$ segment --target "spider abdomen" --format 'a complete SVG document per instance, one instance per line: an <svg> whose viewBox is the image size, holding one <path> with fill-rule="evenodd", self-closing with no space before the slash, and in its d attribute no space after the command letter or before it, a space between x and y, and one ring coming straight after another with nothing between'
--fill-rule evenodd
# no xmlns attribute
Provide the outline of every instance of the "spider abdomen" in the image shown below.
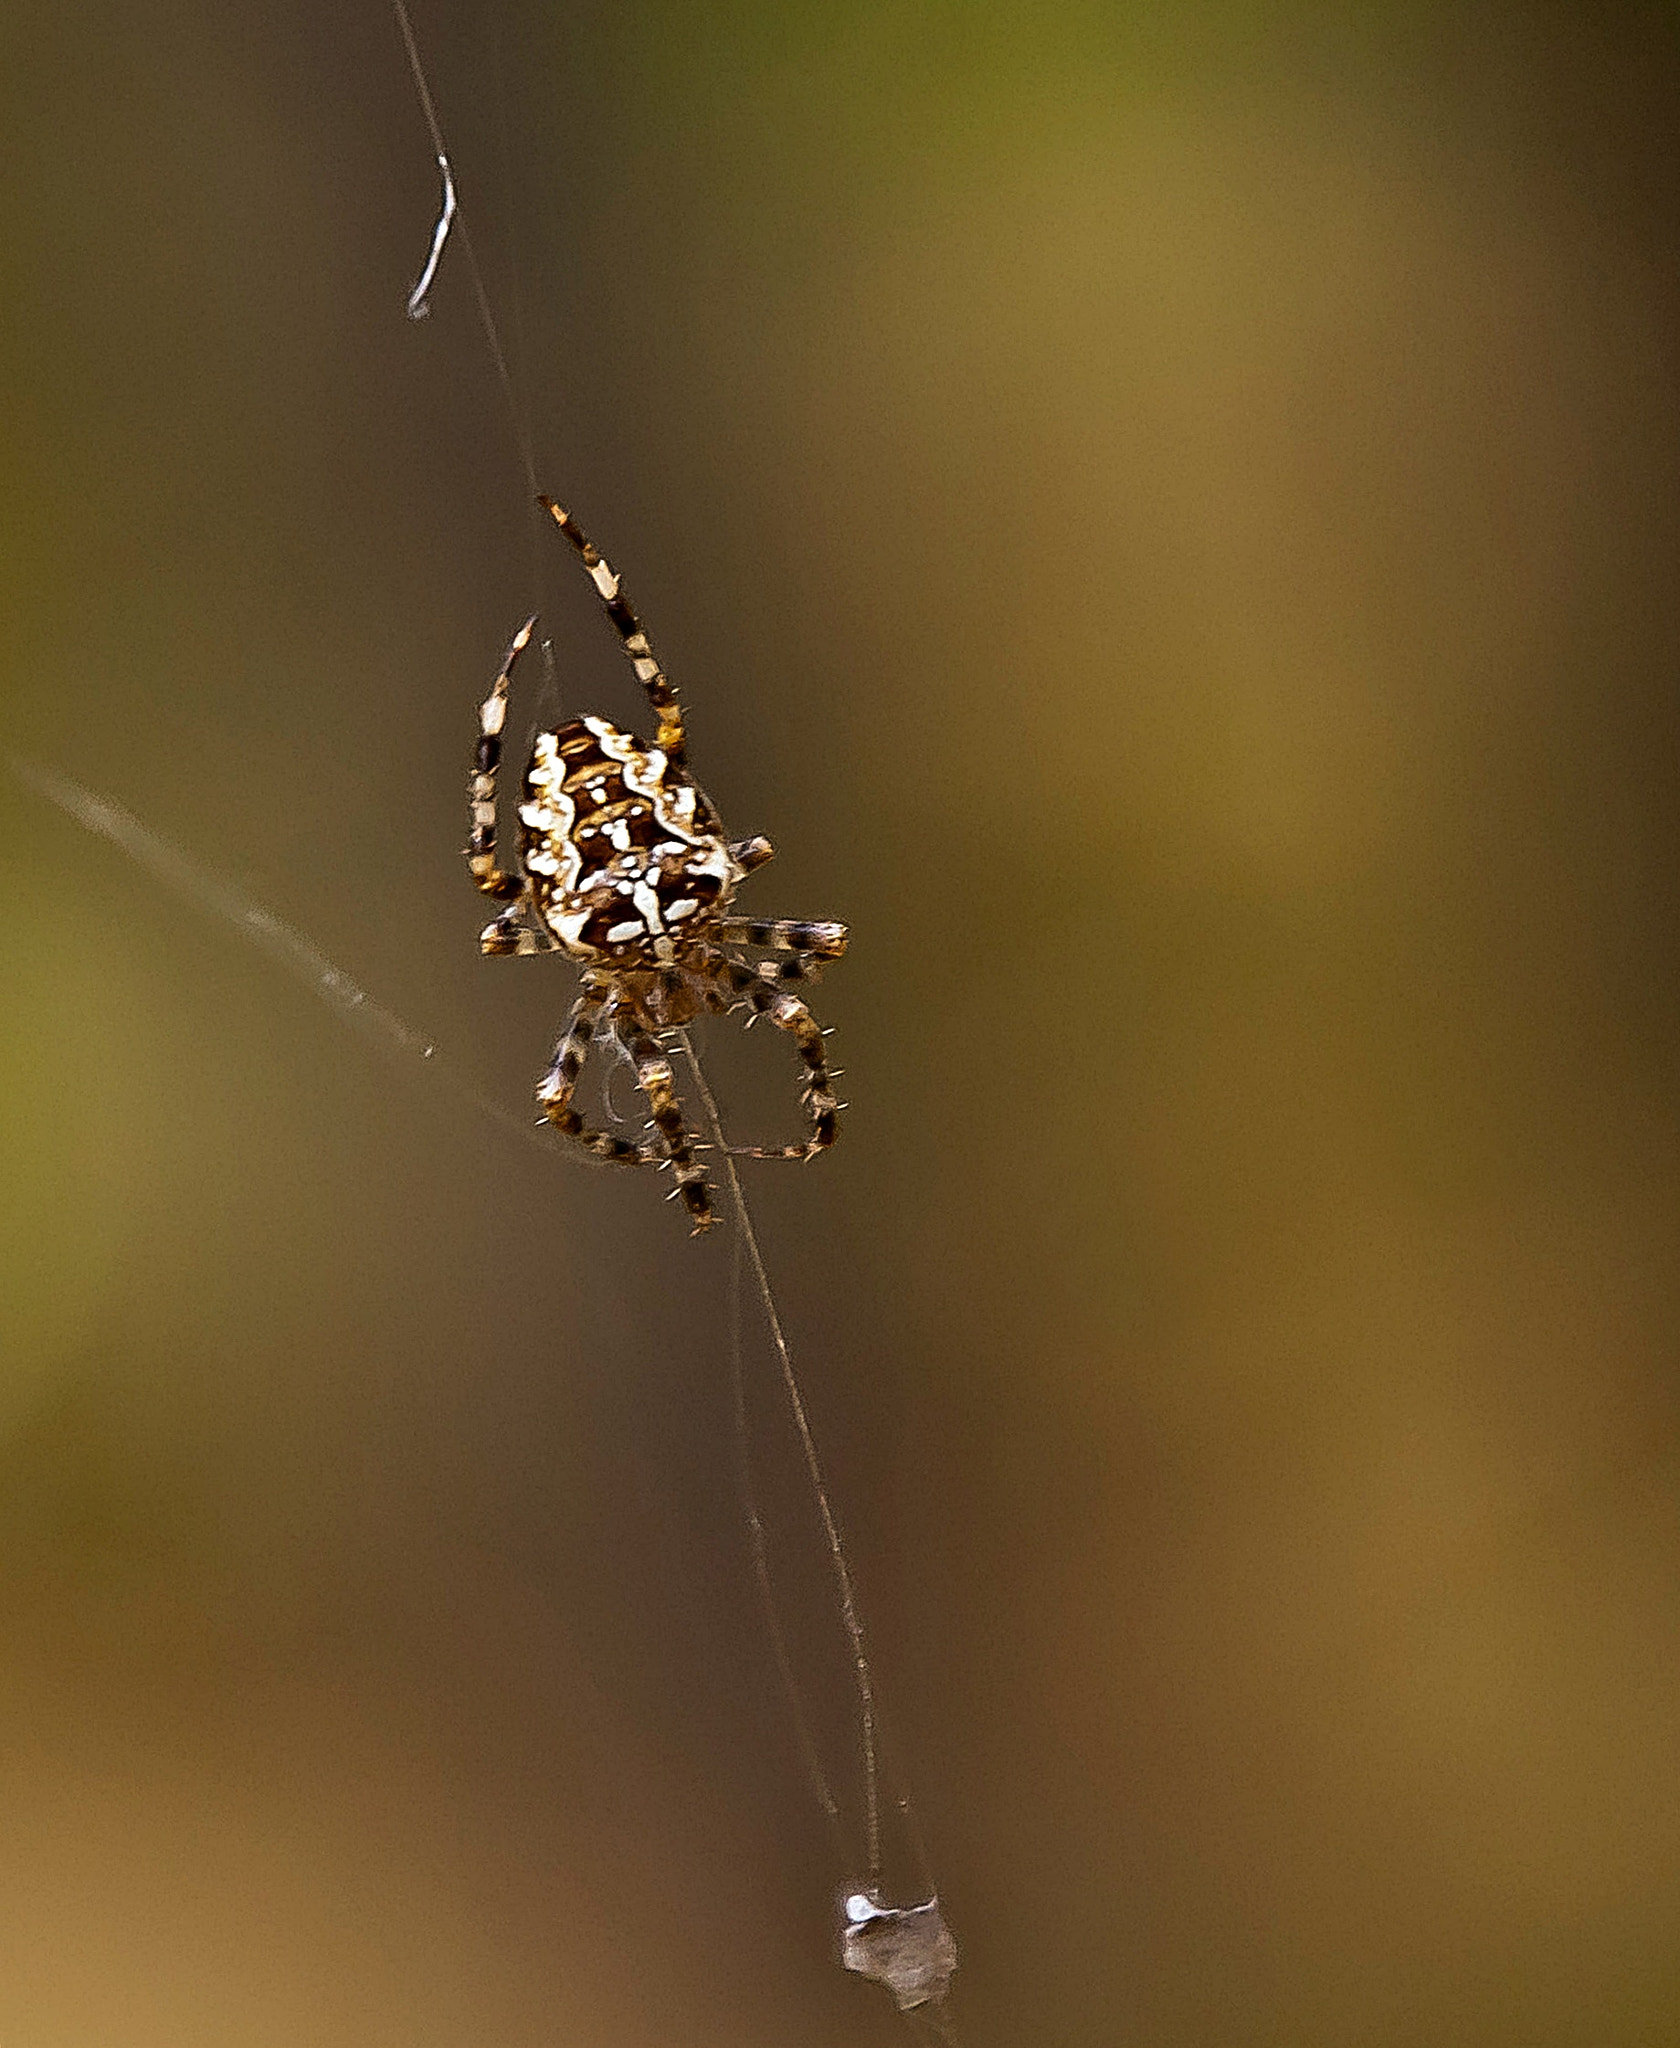
<svg viewBox="0 0 1680 2048"><path fill-rule="evenodd" d="M538 913L566 951L583 960L652 966L673 963L726 906L744 872L732 854L713 806L694 782L662 752L592 715L536 736L520 809L523 860Z"/></svg>

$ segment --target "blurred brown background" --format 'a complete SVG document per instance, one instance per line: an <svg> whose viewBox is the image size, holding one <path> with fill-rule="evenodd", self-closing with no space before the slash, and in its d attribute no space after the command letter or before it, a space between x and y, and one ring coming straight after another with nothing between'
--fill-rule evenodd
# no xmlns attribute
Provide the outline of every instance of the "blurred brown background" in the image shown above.
<svg viewBox="0 0 1680 2048"><path fill-rule="evenodd" d="M832 1160L752 1180L934 1865L965 1953L957 2006L967 2044L1661 2045L1680 2037L1676 987L1676 13L1670 7L1063 5L856 0L460 8L417 0L416 20L539 456L624 574L688 700L696 769L734 829L779 841L748 903L853 922L854 951L820 993L854 1110ZM12 782L0 802L5 1138L0 1173L0 2039L7 2048L746 2048L904 2039L885 1998L829 1961L835 1864L790 1752L731 1494L725 1243L693 1244L643 1181L525 1150L374 1049L269 962ZM460 843L474 704L534 592L555 635L567 707L637 715L633 684L573 564L534 533L458 247L421 326L402 317L438 200L427 135L383 4L14 8L4 35L4 745L104 792L291 922L506 1103L525 1105L573 985L554 963L481 960ZM706 1038L737 1127L796 1128L788 1049L714 1024ZM847 1736L824 1582L791 1530L779 1549L796 1644L831 1747ZM749 1357L772 1498L794 1499L757 1334Z"/></svg>

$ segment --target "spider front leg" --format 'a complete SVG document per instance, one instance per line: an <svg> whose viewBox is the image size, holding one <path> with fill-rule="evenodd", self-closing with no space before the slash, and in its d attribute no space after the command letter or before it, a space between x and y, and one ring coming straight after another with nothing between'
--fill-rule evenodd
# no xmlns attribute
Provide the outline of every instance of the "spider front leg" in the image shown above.
<svg viewBox="0 0 1680 2048"><path fill-rule="evenodd" d="M652 1036L639 1024L631 1021L620 1027L619 1035L634 1063L639 1085L649 1102L660 1141L677 1181L676 1192L687 1209L696 1235L706 1231L715 1221L704 1171L697 1161L680 1106L670 1063Z"/></svg>
<svg viewBox="0 0 1680 2048"><path fill-rule="evenodd" d="M587 1127L571 1102L606 1000L603 990L587 984L575 1003L549 1069L536 1092L546 1120L596 1156L620 1165L657 1165L660 1155L656 1147L632 1144L603 1131Z"/></svg>
<svg viewBox="0 0 1680 2048"><path fill-rule="evenodd" d="M772 1159L805 1159L833 1145L837 1136L839 1103L833 1092L822 1033L807 1005L797 996L767 980L750 965L724 953L713 953L708 963L713 974L729 995L746 1003L756 1016L765 1016L794 1038L806 1072L802 1099L812 1126L812 1136L804 1146L733 1148L739 1156ZM806 927L840 932L840 947L844 946L844 926Z"/></svg>

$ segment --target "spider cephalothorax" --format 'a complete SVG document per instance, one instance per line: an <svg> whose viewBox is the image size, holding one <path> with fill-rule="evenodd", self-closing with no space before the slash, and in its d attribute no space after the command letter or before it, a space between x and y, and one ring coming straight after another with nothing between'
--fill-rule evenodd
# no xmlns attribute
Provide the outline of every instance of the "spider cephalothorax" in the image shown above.
<svg viewBox="0 0 1680 2048"><path fill-rule="evenodd" d="M811 1136L805 1144L746 1150L754 1158L806 1158L834 1143L838 1111L818 1025L788 983L809 978L818 962L842 955L848 936L842 923L744 920L726 915L737 884L774 853L767 838L728 841L714 807L688 775L681 707L613 573L567 512L546 497L541 501L581 556L652 702L659 726L651 747L599 717L587 716L536 735L520 801L522 874L502 871L496 863L496 791L511 676L534 630L534 618L519 629L480 716L480 736L471 790L470 867L479 890L513 906L488 924L479 941L485 954L563 952L581 964L582 988L538 1095L546 1119L599 1156L624 1164L669 1166L697 1231L713 1221L706 1177L686 1128L662 1037L701 1013L747 1008L792 1034L801 1056ZM652 1111L653 1138L638 1144L586 1127L572 1100L587 1051L595 1038L611 1040L630 1058ZM743 946L779 957L754 961Z"/></svg>

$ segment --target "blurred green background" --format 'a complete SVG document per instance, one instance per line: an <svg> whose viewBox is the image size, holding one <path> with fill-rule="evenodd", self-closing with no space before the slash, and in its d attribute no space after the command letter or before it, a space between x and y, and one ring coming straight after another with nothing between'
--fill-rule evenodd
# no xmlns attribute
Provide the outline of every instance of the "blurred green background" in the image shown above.
<svg viewBox="0 0 1680 2048"><path fill-rule="evenodd" d="M450 8L416 0L416 20L547 485L567 497L622 571L688 701L695 768L733 828L779 842L742 908L851 921L854 949L819 994L854 1109L833 1158L751 1182L872 1627L880 1680L963 1956L958 2007L967 2044L1656 2047L1680 2030L1680 1584L1676 1128L1677 58L1672 7L938 4L924 0ZM726 1244L689 1242L650 1184L524 1149L379 1053L268 961L11 781L0 801L4 1146L0 1159L0 2036L8 2048L745 2048L903 2039L884 1996L831 1965L832 1858L787 1740L730 1484ZM423 325L402 316L438 201L430 150L387 8L66 0L3 26L4 747L82 780L254 894L511 1105L525 1105L573 986L553 962L481 960L461 848L474 708L512 625L542 602L568 707L640 719L632 682L573 564L538 534L457 247ZM757 1337L748 1358L797 1654L841 1762L848 1700ZM797 1128L788 1049L714 1024L704 1039L737 1129Z"/></svg>

